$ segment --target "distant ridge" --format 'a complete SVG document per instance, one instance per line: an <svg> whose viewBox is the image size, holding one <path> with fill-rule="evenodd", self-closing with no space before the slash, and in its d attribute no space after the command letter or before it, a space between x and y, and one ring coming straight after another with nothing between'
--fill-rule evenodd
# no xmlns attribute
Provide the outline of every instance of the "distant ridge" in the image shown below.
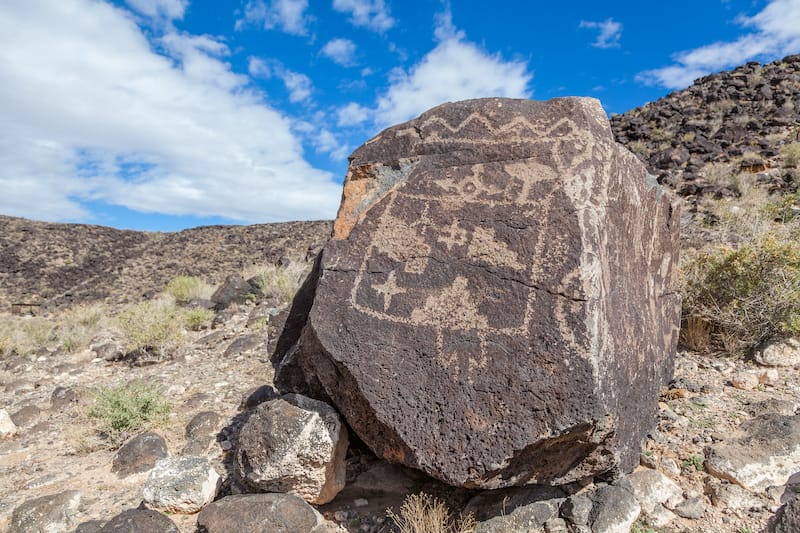
<svg viewBox="0 0 800 533"><path fill-rule="evenodd" d="M737 196L737 191L716 178L719 174L709 165L731 165L731 171L757 174L757 182L773 192L796 191L800 174L795 168L788 168L784 156L784 146L800 141L800 55L792 55L765 65L753 61L737 68L700 78L689 88L674 92L652 103L612 117L611 122L616 139L634 152L648 167L660 182L674 189L692 205L704 195Z"/></svg>
<svg viewBox="0 0 800 533"><path fill-rule="evenodd" d="M331 221L293 222L244 226L205 226L173 233L141 232L90 225L40 222L0 215L0 310L8 310L11 304L34 301L52 307L91 301L107 301L114 303L140 300L142 296L162 290L168 281L178 275L200 276L210 283L219 283L225 275L239 273L248 266L271 264L283 256L305 256L309 248L317 247L327 241L331 230Z"/></svg>

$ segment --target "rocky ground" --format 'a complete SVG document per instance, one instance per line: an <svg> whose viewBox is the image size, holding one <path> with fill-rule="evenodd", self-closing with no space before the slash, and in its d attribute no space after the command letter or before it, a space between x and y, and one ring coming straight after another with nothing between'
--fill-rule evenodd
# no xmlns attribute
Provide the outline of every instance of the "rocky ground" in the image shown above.
<svg viewBox="0 0 800 533"><path fill-rule="evenodd" d="M249 410L271 396L272 366L269 359L269 328L254 318L269 315L264 304L250 303L235 306L217 316L215 329L188 333L191 337L174 360L139 367L104 359L91 349L71 353L42 351L30 357L11 357L3 361L0 376L0 403L17 427L16 434L0 442L0 529L11 530L12 512L22 504L42 496L78 491L81 499L69 516L70 528L89 521L98 525L125 510L139 506L148 471L123 476L114 471L118 453L93 441L93 428L85 413L92 401L90 391L97 385L141 380L159 388L172 406L168 420L152 430L164 438L169 455L199 455L207 458L223 479L221 495L243 492L231 469L232 451L236 448L238 431ZM734 478L750 468L781 477L786 468L800 470L800 462L789 453L800 445L800 429L795 427L784 436L770 429L770 439L783 439L785 466L759 457L764 442L752 441L737 449L741 462L713 474L708 472L714 447L734 442L744 422L766 414L794 415L800 390L800 371L792 367L771 368L717 354L709 355L681 352L677 358L675 382L662 392L660 421L643 448L641 472L660 472L656 479L638 474L618 484L639 497L637 516L633 531L710 531L742 533L761 530L792 488L781 482L765 482L748 490L719 477ZM447 500L452 508L472 511L485 523L479 531L518 531L517 522L543 526L550 519L548 530L559 531L558 514L570 516L564 504L571 492L573 501L597 489L594 485L566 487L566 492L506 491L497 494L452 490L423 475L379 461L356 442L348 453L348 486L330 503L318 507L330 527L351 531L391 531L385 512L387 507L398 509L407 494L421 490ZM195 532L197 514L173 514L169 516L182 532ZM206 419L205 430L187 437L187 425ZM500 502L507 497L505 510Z"/></svg>

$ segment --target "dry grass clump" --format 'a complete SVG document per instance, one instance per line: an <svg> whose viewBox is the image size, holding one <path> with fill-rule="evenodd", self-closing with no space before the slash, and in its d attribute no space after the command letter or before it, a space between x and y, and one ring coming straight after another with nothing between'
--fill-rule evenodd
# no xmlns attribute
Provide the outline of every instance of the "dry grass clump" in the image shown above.
<svg viewBox="0 0 800 533"><path fill-rule="evenodd" d="M138 303L124 309L116 316L116 325L124 338L126 353L139 352L162 356L169 356L180 346L183 339L184 317L172 301L163 298Z"/></svg>
<svg viewBox="0 0 800 533"><path fill-rule="evenodd" d="M798 168L800 165L800 143L795 142L782 146L781 151L784 167L789 168Z"/></svg>
<svg viewBox="0 0 800 533"><path fill-rule="evenodd" d="M288 303L293 299L310 269L310 265L304 261L297 259L292 259L282 265L252 266L242 274L245 279L255 279L256 284L263 294L267 297L277 298L280 303Z"/></svg>
<svg viewBox="0 0 800 533"><path fill-rule="evenodd" d="M399 516L391 509L387 509L387 515L399 528L400 533L472 533L475 529L477 523L472 515L453 520L447 507L443 502L425 493L408 495L400 509Z"/></svg>
<svg viewBox="0 0 800 533"><path fill-rule="evenodd" d="M38 352L43 349L52 350L62 350L69 353L75 352L88 347L92 339L105 324L107 313L106 308L100 304L78 305L59 312L55 312L48 316L19 316L6 314L0 315L0 357L13 355L28 356Z"/></svg>
<svg viewBox="0 0 800 533"><path fill-rule="evenodd" d="M67 352L72 353L88 347L95 336L108 325L108 309L103 304L80 304L67 309L57 317L57 328L56 332L61 348Z"/></svg>
<svg viewBox="0 0 800 533"><path fill-rule="evenodd" d="M0 356L6 357L15 355L28 356L37 352L42 348L55 347L57 338L53 321L42 317L22 317L10 315L3 315L0 319Z"/></svg>
<svg viewBox="0 0 800 533"><path fill-rule="evenodd" d="M210 285L200 278L193 276L177 276L168 282L165 292L173 297L175 301L181 304L185 304L195 299L208 299L214 293L214 287Z"/></svg>
<svg viewBox="0 0 800 533"><path fill-rule="evenodd" d="M110 446L117 447L136 431L152 427L164 423L171 409L170 405L156 388L139 381L135 381L110 387L99 387L92 392L94 403L84 414L95 423L95 429Z"/></svg>

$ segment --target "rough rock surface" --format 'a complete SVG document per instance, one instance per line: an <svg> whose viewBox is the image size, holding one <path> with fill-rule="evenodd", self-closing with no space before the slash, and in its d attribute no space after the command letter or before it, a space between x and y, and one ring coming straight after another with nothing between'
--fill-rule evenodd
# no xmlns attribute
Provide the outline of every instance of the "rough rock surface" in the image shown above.
<svg viewBox="0 0 800 533"><path fill-rule="evenodd" d="M168 451L166 442L162 436L153 432L145 432L130 439L116 452L111 471L122 477L149 470L154 466L157 460L167 457Z"/></svg>
<svg viewBox="0 0 800 533"><path fill-rule="evenodd" d="M200 512L197 523L199 528L207 533L247 533L259 531L269 531L273 533L309 533L318 524L318 519L313 508L302 499L292 494L269 493L265 494L248 494L228 496L212 503Z"/></svg>
<svg viewBox="0 0 800 533"><path fill-rule="evenodd" d="M800 366L800 340L795 338L788 339L769 343L755 351L753 358L755 362L762 366L781 367Z"/></svg>
<svg viewBox="0 0 800 533"><path fill-rule="evenodd" d="M494 488L532 483L563 484L595 474L631 470L638 462L640 443L655 420L657 390L670 379L677 336L679 301L673 291L678 244L678 209L631 153L615 143L600 103L591 99L558 99L547 102L491 98L442 105L405 124L389 128L353 153L333 238L323 251L313 306L298 346L282 359L275 382L282 388L332 400L357 434L381 457L420 469L448 483L468 487Z"/></svg>
<svg viewBox="0 0 800 533"><path fill-rule="evenodd" d="M172 457L159 460L151 471L147 481L144 486L142 496L144 505L149 508L168 512L189 514L197 512L213 500L217 493L220 483L220 476L211 465L210 461L205 457Z"/></svg>
<svg viewBox="0 0 800 533"><path fill-rule="evenodd" d="M97 533L179 533L179 530L173 521L166 516L154 510L142 509L130 509L115 516L104 525Z"/></svg>
<svg viewBox="0 0 800 533"><path fill-rule="evenodd" d="M641 508L634 496L627 490L619 486L608 485L598 489L593 498L594 504L590 518L592 533L628 533L639 515Z"/></svg>
<svg viewBox="0 0 800 533"><path fill-rule="evenodd" d="M769 533L795 533L800 530L800 499L795 497L779 509L774 517L770 522L766 530Z"/></svg>
<svg viewBox="0 0 800 533"><path fill-rule="evenodd" d="M13 437L17 432L18 428L17 427L12 420L6 409L0 409L0 439Z"/></svg>
<svg viewBox="0 0 800 533"><path fill-rule="evenodd" d="M764 489L772 485L778 486L786 484L791 475L800 470L800 415L789 416L774 414L766 414L744 422L740 428L742 435L735 439L710 446L706 452L706 470L716 477L736 483L750 490Z"/></svg>
<svg viewBox="0 0 800 533"><path fill-rule="evenodd" d="M10 531L18 533L65 532L73 523L73 518L80 504L82 495L79 491L66 491L58 494L41 497L25 502L14 510L11 521Z"/></svg>
<svg viewBox="0 0 800 533"><path fill-rule="evenodd" d="M259 490L273 492L288 492L299 496L312 503L321 504L330 502L345 485L345 456L348 445L347 431L335 410L325 403L295 394L288 394L276 399L259 405L242 428L236 458L236 472L245 483Z"/></svg>

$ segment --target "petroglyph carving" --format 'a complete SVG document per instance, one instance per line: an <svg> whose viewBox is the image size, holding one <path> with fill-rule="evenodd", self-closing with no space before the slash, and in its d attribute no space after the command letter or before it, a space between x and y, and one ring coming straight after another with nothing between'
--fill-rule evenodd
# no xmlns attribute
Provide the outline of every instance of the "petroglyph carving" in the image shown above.
<svg viewBox="0 0 800 533"><path fill-rule="evenodd" d="M363 441L379 456L420 469L451 484L478 489L535 483L561 484L632 467L638 461L638 447L655 415L658 389L669 379L680 307L671 285L675 279L678 221L668 194L649 190L644 167L614 141L601 105L588 99L560 99L544 103L517 100L487 99L443 105L404 125L388 129L353 153L335 235L321 256L315 300L300 342L277 374L276 383L298 384L294 390L331 398Z"/></svg>

